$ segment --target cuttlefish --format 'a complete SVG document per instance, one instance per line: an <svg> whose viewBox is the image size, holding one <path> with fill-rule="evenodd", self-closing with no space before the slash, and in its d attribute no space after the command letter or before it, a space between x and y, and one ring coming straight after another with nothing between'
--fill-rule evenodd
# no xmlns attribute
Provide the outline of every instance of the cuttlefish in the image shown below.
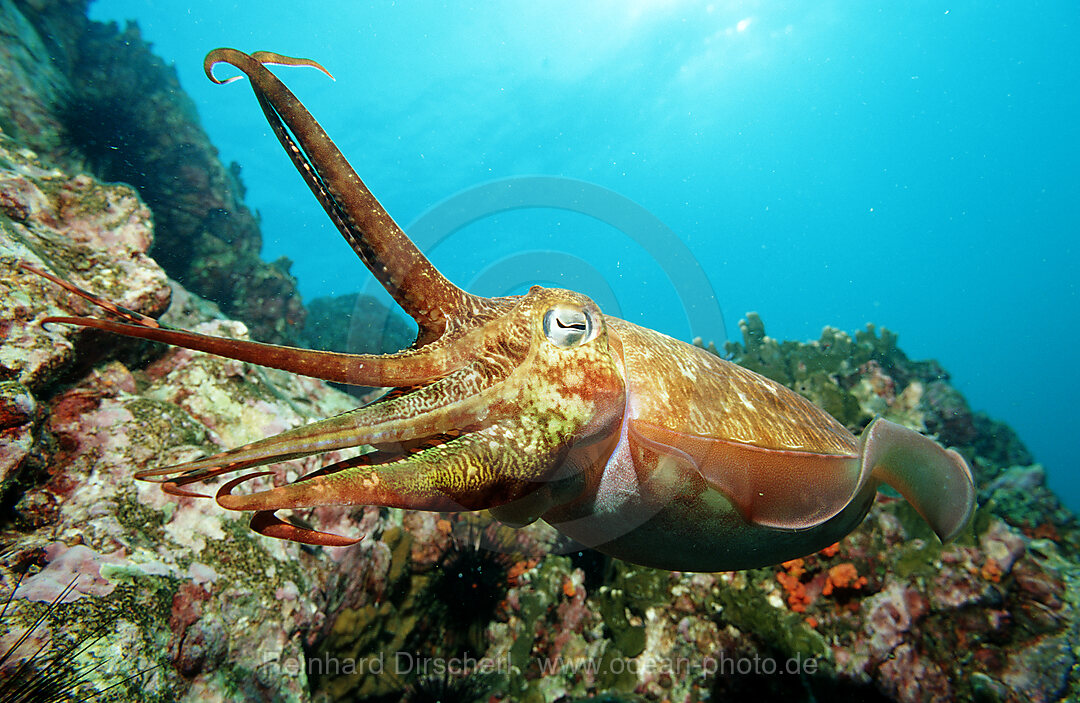
<svg viewBox="0 0 1080 703"><path fill-rule="evenodd" d="M225 509L253 512L251 527L260 534L317 545L342 546L359 541L310 529L278 517L275 511L329 505L369 505L433 511L487 511L499 521L517 527L542 519L569 537L615 557L644 565L684 571L734 570L773 564L819 550L854 530L867 513L881 483L891 486L910 502L943 541L953 538L968 522L975 502L972 474L961 456L914 431L879 417L857 438L838 421L792 390L695 346L605 314L589 297L573 291L535 286L525 295L489 298L469 294L446 279L388 215L319 124L265 64L320 66L315 61L219 48L206 56L205 74L218 84L212 69L224 62L245 73L271 126L306 183L355 252L419 328L413 347L387 355L344 354L215 337L171 328L102 299L51 274L35 271L120 318L50 317L44 323L68 323L166 343L340 383L391 388L379 400L358 409L189 463L140 471L136 478L161 482L176 495L201 495L185 487L229 473L330 451L366 446L372 451L326 466L291 483L249 493L236 493L238 484L273 472L251 471L220 484L214 499Z"/></svg>

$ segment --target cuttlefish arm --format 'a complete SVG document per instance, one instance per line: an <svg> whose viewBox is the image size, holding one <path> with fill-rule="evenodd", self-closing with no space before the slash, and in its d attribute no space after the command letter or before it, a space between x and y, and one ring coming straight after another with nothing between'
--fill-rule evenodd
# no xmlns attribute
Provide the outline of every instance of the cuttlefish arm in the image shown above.
<svg viewBox="0 0 1080 703"><path fill-rule="evenodd" d="M373 197L326 134L286 87L264 68L261 61L314 65L310 62L264 53L251 56L223 48L207 56L208 75L216 63L229 62L246 73L273 129L315 195L362 260L417 323L421 332L414 349L390 355L357 355L307 350L210 336L172 328L114 304L43 270L22 266L117 316L119 320L64 316L46 318L43 323L69 323L180 346L333 381L398 389L371 407L323 421L196 462L137 473L138 478L162 481L168 493L199 496L183 487L218 475L332 450L371 444L378 451L317 472L294 486L271 489L257 499L232 495L233 482L220 492L219 502L228 508L260 510L253 526L317 544L340 544L341 538L284 526L260 507L347 503L481 508L505 504L529 494L532 512L545 503L536 496L551 491L549 476L575 441L574 430L595 420L596 387L554 393L533 388L540 379L557 376L569 361L549 354L551 323L576 329L592 302L574 293L538 289L528 297L489 299L468 295L446 280L415 247ZM531 460L521 461L496 450L504 441L532 447ZM540 397L542 423L522 422L521 410ZM609 365L605 383L619 384ZM454 477L463 470L468 476L463 483ZM552 435L552 425L567 435ZM579 385L588 377L579 370Z"/></svg>
<svg viewBox="0 0 1080 703"><path fill-rule="evenodd" d="M379 355L350 354L290 347L207 335L170 327L156 320L108 301L53 274L21 261L21 268L52 281L72 293L120 317L121 321L88 317L56 316L44 318L42 324L58 323L79 325L131 337L169 344L338 383L374 387L394 387L415 385L447 373L454 367L462 364L464 358L440 348L425 351L409 350L395 354Z"/></svg>
<svg viewBox="0 0 1080 703"><path fill-rule="evenodd" d="M555 502L573 481L553 476L578 439L577 432L621 413L621 380L599 336L603 318L588 299L568 291L540 289L517 299L508 314L460 337L471 358L438 378L427 368L402 368L417 385L398 388L371 405L192 462L137 472L135 478L162 482L167 493L180 496L211 497L184 488L226 474L323 453L371 445L376 451L323 468L293 484L246 495L232 493L239 484L269 472L247 473L224 484L214 496L220 505L233 510L255 511L251 527L262 534L323 546L344 546L356 540L292 525L274 516L276 510L336 504L375 505L449 511L501 507L511 515L522 510L513 506L522 502L533 517ZM42 323L71 323L163 342L322 377L333 376L332 360L352 365L359 356L316 353L317 367L301 366L296 361L309 359L307 351L220 338L167 328L155 320L114 304L38 268L22 263L24 269L44 277L121 318L121 322L93 318L47 317ZM568 329L572 346L582 341L594 343L571 354L564 348ZM506 445L530 448L525 458L502 450ZM370 357L374 362L406 358L408 354ZM588 337L577 334L583 320L590 320Z"/></svg>

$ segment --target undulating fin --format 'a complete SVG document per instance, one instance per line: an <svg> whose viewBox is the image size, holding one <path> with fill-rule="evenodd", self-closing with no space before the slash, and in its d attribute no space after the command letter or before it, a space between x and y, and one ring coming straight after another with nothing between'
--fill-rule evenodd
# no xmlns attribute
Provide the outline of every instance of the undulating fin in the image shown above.
<svg viewBox="0 0 1080 703"><path fill-rule="evenodd" d="M849 505L865 481L855 450L857 446L852 438L851 453L830 454L816 451L769 450L738 442L720 440L677 432L644 422L634 422L628 437L634 460L642 465L663 466L681 466L684 472L696 472L712 487L725 495L747 523L785 530L802 530L817 526L834 517Z"/></svg>
<svg viewBox="0 0 1080 703"><path fill-rule="evenodd" d="M953 539L967 524L974 510L975 494L973 477L964 459L954 450L946 449L919 433L892 422L878 418L865 429L861 437L863 465L870 468L870 477L885 483L897 490L927 522L943 542Z"/></svg>

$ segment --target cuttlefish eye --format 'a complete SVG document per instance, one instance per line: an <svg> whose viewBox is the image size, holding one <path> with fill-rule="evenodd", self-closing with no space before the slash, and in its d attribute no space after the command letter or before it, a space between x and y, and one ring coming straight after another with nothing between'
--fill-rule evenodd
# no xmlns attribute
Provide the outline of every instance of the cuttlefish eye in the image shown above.
<svg viewBox="0 0 1080 703"><path fill-rule="evenodd" d="M583 309L567 305L558 305L548 310L543 317L543 331L548 340L560 348L571 348L579 345L591 339L595 324L591 316Z"/></svg>

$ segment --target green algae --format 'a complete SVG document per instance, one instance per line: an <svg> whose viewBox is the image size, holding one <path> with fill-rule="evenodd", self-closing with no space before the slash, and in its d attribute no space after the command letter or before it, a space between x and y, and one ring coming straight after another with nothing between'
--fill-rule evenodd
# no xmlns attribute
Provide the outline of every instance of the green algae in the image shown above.
<svg viewBox="0 0 1080 703"><path fill-rule="evenodd" d="M143 546L152 550L154 546L162 543L165 538L165 527L168 517L165 512L148 506L140 501L135 490L130 488L120 488L111 499L116 507L113 514L129 538L131 546Z"/></svg>
<svg viewBox="0 0 1080 703"><path fill-rule="evenodd" d="M817 404L848 427L859 428L870 419L870 415L864 411L851 387L860 367L871 361L878 362L887 373L899 363L910 363L897 346L897 336L883 327L879 333L874 324L857 332L854 339L843 331L827 326L818 340L805 343L790 341L780 342L767 336L763 322L757 314L750 313L740 323L743 342L728 342L724 348L732 361L793 389Z"/></svg>
<svg viewBox="0 0 1080 703"><path fill-rule="evenodd" d="M168 447L186 445L201 446L207 442L207 428L175 404L146 397L131 397L124 402L124 408L137 420L128 432L134 442L143 446L150 446L163 449Z"/></svg>
<svg viewBox="0 0 1080 703"><path fill-rule="evenodd" d="M791 388L805 397L813 400L815 404L849 427L860 426L868 422L872 417L863 410L858 398L851 392L846 391L831 377L823 371L817 371L795 381L791 384Z"/></svg>
<svg viewBox="0 0 1080 703"><path fill-rule="evenodd" d="M428 624L426 592L431 580L429 574L413 574L410 569L413 537L400 527L393 527L382 533L381 540L391 555L385 578L384 596L374 601L340 609L333 627L308 660L308 671L313 675L316 690L326 694L333 700L341 700L393 695L401 692L405 684L400 675L384 675L401 670L398 658L416 641L417 635Z"/></svg>
<svg viewBox="0 0 1080 703"><path fill-rule="evenodd" d="M632 658L642 653L646 645L646 632L644 623L648 608L666 603L670 596L670 572L638 566L617 560L613 564L613 575L609 584L600 588L597 603L606 627L611 631L613 644L623 657Z"/></svg>
<svg viewBox="0 0 1080 703"><path fill-rule="evenodd" d="M854 341L846 332L826 326L819 339L805 344L792 341L780 342L766 335L764 324L756 313L748 313L747 318L739 322L744 342L728 342L724 349L736 363L789 386L800 380L804 380L819 372L829 375L849 374L870 360L876 360L884 366L892 366L896 360L907 359L897 347L897 335L883 328L879 336L875 325L869 324L865 330L856 332Z"/></svg>
<svg viewBox="0 0 1080 703"><path fill-rule="evenodd" d="M932 538L926 540L910 541L897 548L897 552L892 555L892 559L888 569L904 580L915 580L919 582L933 577L939 573L940 569L938 564L942 551L942 545Z"/></svg>
<svg viewBox="0 0 1080 703"><path fill-rule="evenodd" d="M731 587L718 589L717 599L721 607L718 617L720 621L729 623L741 631L758 638L783 656L817 660L820 667L831 666L831 649L822 635L807 624L804 617L785 608L778 608L769 602L766 589L759 585L774 578L774 572L769 569L757 569L746 573L752 583L742 588Z"/></svg>
<svg viewBox="0 0 1080 703"><path fill-rule="evenodd" d="M272 602L276 601L276 588L287 581L292 581L301 589L308 581L300 560L291 558L281 559L275 558L267 553L260 541L266 539L251 530L245 515L237 519L225 518L219 522L227 537L218 540L208 539L204 548L198 553L198 561L211 567L229 584L242 585L248 595L258 595Z"/></svg>
<svg viewBox="0 0 1080 703"><path fill-rule="evenodd" d="M603 690L625 694L633 692L637 684L637 678L633 668L627 665L627 659L635 656L621 650L617 645L605 649L598 663L597 685L599 690Z"/></svg>

